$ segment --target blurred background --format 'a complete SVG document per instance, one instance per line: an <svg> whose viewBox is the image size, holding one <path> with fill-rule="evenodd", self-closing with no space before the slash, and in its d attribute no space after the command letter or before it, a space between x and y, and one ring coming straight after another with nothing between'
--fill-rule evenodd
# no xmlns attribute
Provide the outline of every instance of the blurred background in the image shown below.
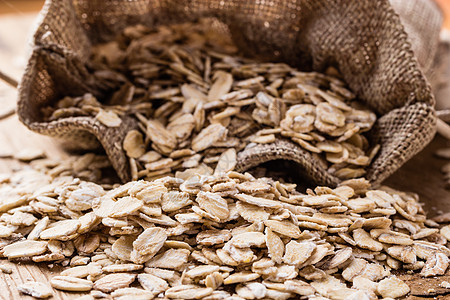
<svg viewBox="0 0 450 300"><path fill-rule="evenodd" d="M10 14L10 13L14 14L18 13L35 12L39 11L42 7L44 3L44 0L0 0L0 14Z"/></svg>
<svg viewBox="0 0 450 300"><path fill-rule="evenodd" d="M450 0L436 0L441 7L444 11L446 15L446 20L445 18L444 26L448 29L450 29Z"/></svg>
<svg viewBox="0 0 450 300"><path fill-rule="evenodd" d="M44 3L44 0L0 0L0 14L10 14L31 12L35 12L39 11ZM435 0L441 7L446 13L447 17L444 24L446 28L450 29L450 0Z"/></svg>

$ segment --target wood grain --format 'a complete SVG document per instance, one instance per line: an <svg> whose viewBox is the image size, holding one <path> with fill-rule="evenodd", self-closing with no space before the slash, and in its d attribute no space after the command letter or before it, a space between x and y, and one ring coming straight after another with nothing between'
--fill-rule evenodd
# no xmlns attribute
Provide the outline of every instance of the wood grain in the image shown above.
<svg viewBox="0 0 450 300"><path fill-rule="evenodd" d="M431 216L450 210L450 191L445 189L445 183L438 169L447 161L436 158L433 154L436 149L443 147L450 147L450 142L437 135L432 143L425 148L422 152L407 163L384 183L391 186L402 190L415 192L419 194L427 212ZM28 31L34 22L35 14L16 17L0 17L0 28L6 28L2 26L8 23L9 28L16 28L15 32L0 31L0 69L8 72L19 79L24 67L23 59L28 51L26 50ZM56 140L47 137L38 135L26 129L18 120L17 116L15 115L0 122L0 153L13 153L24 148L31 147L43 149L51 157L57 157L62 159L68 156L59 146ZM16 289L17 285L30 279L48 283L50 278L58 274L59 268L50 269L44 264L37 265L23 264L14 264L3 259L0 263L11 266L13 270L12 274L0 274L0 299L33 299L30 297L21 295ZM450 281L450 274L436 279L421 279L417 274L413 275L402 273L398 274L413 286L413 291L425 292L432 288L440 293L447 293L444 289L439 289L438 284L444 280ZM17 95L16 91L4 83L0 82L0 111L14 106ZM17 162L6 159L0 159L0 172L8 172L18 166ZM55 291L53 299L75 299L81 295L77 293L66 293ZM435 295L435 299L450 299L448 295ZM412 295L407 299L431 299ZM446 102L450 97L445 97Z"/></svg>

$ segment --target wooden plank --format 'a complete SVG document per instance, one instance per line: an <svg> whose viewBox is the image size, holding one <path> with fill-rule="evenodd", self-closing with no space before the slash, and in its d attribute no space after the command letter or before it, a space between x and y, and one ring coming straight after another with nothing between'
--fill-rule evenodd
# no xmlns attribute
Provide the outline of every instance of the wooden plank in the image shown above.
<svg viewBox="0 0 450 300"><path fill-rule="evenodd" d="M433 141L418 155L409 161L393 175L383 183L401 190L417 193L420 197L428 216L432 217L436 215L449 210L450 196L450 190L445 188L445 182L440 171L441 166L449 161L444 159L438 158L434 154L437 149L446 147L450 147L450 142L437 135Z"/></svg>
<svg viewBox="0 0 450 300"><path fill-rule="evenodd" d="M13 273L9 274L0 273L0 296L0 300L23 299L36 299L32 297L24 295L17 290L17 286L28 281L36 281L45 283L49 282L51 278L59 274L62 269L60 266L55 266L54 268L50 268L44 264L37 265L35 264L16 264L5 260L1 260L1 264L11 267ZM53 298L51 299L57 299L66 300L75 299L86 294L73 292L64 292L54 289Z"/></svg>

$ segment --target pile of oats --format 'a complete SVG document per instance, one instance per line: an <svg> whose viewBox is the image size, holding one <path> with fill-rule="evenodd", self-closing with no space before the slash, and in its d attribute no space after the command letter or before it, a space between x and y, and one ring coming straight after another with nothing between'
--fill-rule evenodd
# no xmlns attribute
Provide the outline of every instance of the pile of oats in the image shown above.
<svg viewBox="0 0 450 300"><path fill-rule="evenodd" d="M186 179L168 176L152 181L133 181L123 185L98 184L73 177L78 171L88 176L91 167L86 163L83 167L65 162L59 166L44 158L30 162L36 169L30 167L0 177L0 255L12 261L21 262L28 261L63 265L66 269L49 280L52 287L59 290L91 292L86 298L111 296L115 299L148 299L159 298L182 299L285 299L302 297L306 299L373 299L402 297L410 291L408 286L393 274L392 270L410 270L426 277L445 274L449 264L450 249L445 246L450 239L449 225L440 230L436 222L427 220L416 195L396 191L386 187L373 191L365 179L349 179L335 189L320 187L301 193L296 190L296 185L267 178L256 178L250 174L222 170L219 163L212 176L195 174ZM21 292L38 297L47 297L53 293L47 284L28 282L18 287Z"/></svg>
<svg viewBox="0 0 450 300"><path fill-rule="evenodd" d="M94 47L90 65L102 88L111 90L112 96L106 99L97 99L90 94L75 98L65 97L54 106L46 108L44 113L49 121L72 116L92 116L108 127L121 126L121 115L133 116L139 123L139 128L128 132L122 146L130 161L132 178L150 180L182 172L211 175L223 152L232 159L241 151L259 144L271 143L280 138L288 139L310 152L327 167L329 172L341 179L361 177L379 149L379 145L370 145L363 133L371 129L376 120L376 115L362 105L348 89L335 69L329 68L325 74L301 72L283 63L260 63L240 57L230 40L211 29L212 25L205 20L201 22L161 27L151 30L140 25L126 28L116 40ZM224 166L225 170L231 170L233 165Z"/></svg>

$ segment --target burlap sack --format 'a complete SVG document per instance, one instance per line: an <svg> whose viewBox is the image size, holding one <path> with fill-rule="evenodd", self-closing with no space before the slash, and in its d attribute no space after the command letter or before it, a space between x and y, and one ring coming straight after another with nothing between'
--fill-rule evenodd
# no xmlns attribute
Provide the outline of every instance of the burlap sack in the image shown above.
<svg viewBox="0 0 450 300"><path fill-rule="evenodd" d="M376 112L379 118L369 137L372 143L382 144L380 152L368 170L367 177L372 183L379 183L391 174L426 145L432 138L435 131L434 100L427 82L418 64L399 18L387 0L328 0L267 1L217 0L124 0L110 1L88 0L49 0L42 11L43 19L34 36L34 49L20 87L18 111L21 121L33 131L65 139L65 146L89 149L98 146L97 139L106 151L119 175L125 181L129 179L129 167L125 156L120 147L126 130L136 126L133 120L125 118L123 126L118 129L105 127L92 117L73 117L51 122L44 122L40 109L65 95L81 95L87 91L100 96L103 88L85 66L92 45L110 39L128 25L139 23L151 26L158 24L191 20L204 16L215 17L228 27L235 42L246 55L259 57L263 60L284 61L301 69L323 71L328 65L334 65L341 71L345 80L356 95ZM273 159L286 159L299 163L306 175L311 177L319 184L335 185L339 180L328 173L326 169L307 152L287 140L279 140L273 144L260 145L238 154L238 169L243 170Z"/></svg>

